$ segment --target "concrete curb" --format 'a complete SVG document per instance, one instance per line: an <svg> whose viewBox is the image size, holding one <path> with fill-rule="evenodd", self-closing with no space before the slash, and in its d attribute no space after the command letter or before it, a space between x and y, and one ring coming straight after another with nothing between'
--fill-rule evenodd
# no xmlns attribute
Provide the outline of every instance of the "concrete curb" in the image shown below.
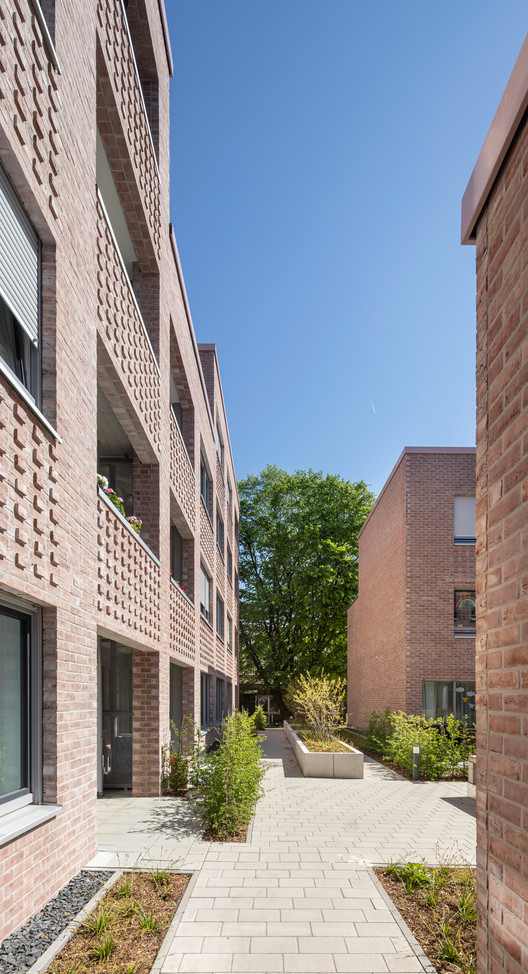
<svg viewBox="0 0 528 974"><path fill-rule="evenodd" d="M396 907L371 867L367 867L367 871L375 886L378 892L384 901L389 911L400 928L404 937L408 942L418 960L427 974L437 974L436 969L431 962L414 936Z"/></svg>
<svg viewBox="0 0 528 974"><path fill-rule="evenodd" d="M150 974L160 974L164 962L168 955L174 939L175 933L181 921L181 916L186 908L199 874L199 870L192 873L185 892L178 906L177 910L161 945L150 972Z"/></svg>
<svg viewBox="0 0 528 974"><path fill-rule="evenodd" d="M109 890L123 873L123 869L117 869L80 912L68 925L58 937L32 966L27 972L27 974L41 974L46 971L59 952L63 949L77 931L81 924L89 914L93 911Z"/></svg>

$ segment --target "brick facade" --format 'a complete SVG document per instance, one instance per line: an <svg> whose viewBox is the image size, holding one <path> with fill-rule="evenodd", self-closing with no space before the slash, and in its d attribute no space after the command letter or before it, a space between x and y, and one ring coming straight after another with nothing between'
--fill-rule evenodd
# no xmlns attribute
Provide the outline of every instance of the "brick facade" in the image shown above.
<svg viewBox="0 0 528 974"><path fill-rule="evenodd" d="M528 119L528 41L525 41L464 197L462 214L463 243L476 243L477 296L477 616L476 664L478 697L477 752L477 799L478 974L520 974L528 969L528 437L528 259Z"/></svg>
<svg viewBox="0 0 528 974"><path fill-rule="evenodd" d="M0 826L0 939L19 926L63 886L96 852L96 804L101 753L98 722L101 706L98 646L102 638L130 655L133 795L158 795L161 747L170 737L169 663L182 667L181 708L200 720L200 673L209 672L212 695L218 679L238 687L238 603L236 590L238 500L215 346L197 347L169 212L169 50L157 0L129 0L126 17L121 0L63 0L39 5L31 0L5 0L0 21L2 60L0 82L0 161L41 242L40 396L35 399L0 359L0 609L30 615L37 634L39 680L32 687L31 715L41 735L33 760L34 809L51 810L52 818L15 836L18 811L8 802L0 806L0 823L14 830L11 840ZM131 477L133 513L144 521L140 538L95 484L100 457ZM219 509L234 565L231 581L200 495L200 455L205 456L211 475L213 521ZM103 145L116 193L105 198L95 180L99 145ZM211 578L211 625L200 616L199 583L202 560ZM233 621L232 648L216 632L216 591ZM182 554L181 579L171 578L171 525L180 532ZM182 412L179 426L170 408L175 386ZM218 424L224 447L222 467L217 460L215 437ZM129 235L119 238L119 207ZM48 38L37 15L40 10L47 17ZM133 251L128 258L122 248L125 237ZM229 507L225 484L232 484Z"/></svg>
<svg viewBox="0 0 528 974"><path fill-rule="evenodd" d="M359 535L359 595L348 611L348 718L351 726L366 728L371 710L389 710L421 714L423 681L474 681L474 637L454 637L454 590L474 590L475 566L475 545L457 545L454 541L454 496L475 496L475 452L471 449L405 448Z"/></svg>

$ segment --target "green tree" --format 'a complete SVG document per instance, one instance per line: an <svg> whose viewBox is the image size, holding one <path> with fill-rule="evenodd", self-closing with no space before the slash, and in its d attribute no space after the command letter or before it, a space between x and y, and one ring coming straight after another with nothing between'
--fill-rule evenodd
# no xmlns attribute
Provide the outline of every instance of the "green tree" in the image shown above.
<svg viewBox="0 0 528 974"><path fill-rule="evenodd" d="M283 717L289 712L282 694L299 674L321 672L342 677L346 675L346 644L347 608L357 594L357 536L374 502L374 496L363 481L351 484L340 477L310 470L290 474L272 465L257 475L248 477L239 483L240 509L240 600L241 684L271 693Z"/></svg>

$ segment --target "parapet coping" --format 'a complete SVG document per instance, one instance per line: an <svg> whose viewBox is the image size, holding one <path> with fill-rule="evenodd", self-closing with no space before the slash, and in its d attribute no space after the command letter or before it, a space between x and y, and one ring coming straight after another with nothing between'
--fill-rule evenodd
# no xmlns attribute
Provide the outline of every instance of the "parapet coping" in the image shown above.
<svg viewBox="0 0 528 974"><path fill-rule="evenodd" d="M476 225L501 166L511 145L528 104L528 34L527 34L480 152L475 166L463 196L461 210L461 244L474 244Z"/></svg>
<svg viewBox="0 0 528 974"><path fill-rule="evenodd" d="M368 523L379 502L389 485L405 456L418 454L427 455L471 455L476 456L476 447L423 447L405 446L402 451L377 498L358 534L358 540Z"/></svg>

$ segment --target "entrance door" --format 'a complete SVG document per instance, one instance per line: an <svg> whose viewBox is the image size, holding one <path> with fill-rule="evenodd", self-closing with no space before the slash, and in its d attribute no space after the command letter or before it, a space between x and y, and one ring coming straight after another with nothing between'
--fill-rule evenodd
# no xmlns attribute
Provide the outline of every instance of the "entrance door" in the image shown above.
<svg viewBox="0 0 528 974"><path fill-rule="evenodd" d="M102 733L100 737L100 756L103 775L103 788L132 788L132 650L111 640L100 639L100 680L101 718Z"/></svg>

